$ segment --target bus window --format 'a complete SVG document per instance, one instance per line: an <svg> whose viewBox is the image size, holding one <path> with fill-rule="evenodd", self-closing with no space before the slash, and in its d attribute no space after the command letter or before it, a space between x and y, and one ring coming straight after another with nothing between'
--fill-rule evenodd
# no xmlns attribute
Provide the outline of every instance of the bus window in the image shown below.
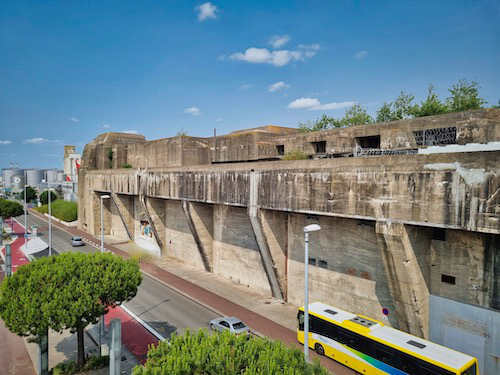
<svg viewBox="0 0 500 375"><path fill-rule="evenodd" d="M473 365L463 372L460 374L465 375L476 375L476 364L474 363Z"/></svg>
<svg viewBox="0 0 500 375"><path fill-rule="evenodd" d="M300 311L299 311L297 316L298 320L298 329L301 331L305 330L304 329L304 312Z"/></svg>

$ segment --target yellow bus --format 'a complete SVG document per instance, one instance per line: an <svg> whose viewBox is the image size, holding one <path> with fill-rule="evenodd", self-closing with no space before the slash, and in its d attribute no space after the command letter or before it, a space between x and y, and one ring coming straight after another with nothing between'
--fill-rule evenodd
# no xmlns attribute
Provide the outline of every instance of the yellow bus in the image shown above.
<svg viewBox="0 0 500 375"><path fill-rule="evenodd" d="M442 346L387 326L380 322L360 315L356 315L322 303L316 302L309 305L309 347L315 350L318 354L327 356L353 369L362 374L421 375L479 375L479 371L476 358ZM304 308L300 307L298 313L298 323L297 338L300 343L304 344Z"/></svg>

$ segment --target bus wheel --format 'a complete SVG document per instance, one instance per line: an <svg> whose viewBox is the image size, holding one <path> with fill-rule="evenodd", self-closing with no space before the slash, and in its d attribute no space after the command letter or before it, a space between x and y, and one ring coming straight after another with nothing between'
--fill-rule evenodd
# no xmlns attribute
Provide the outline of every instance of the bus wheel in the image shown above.
<svg viewBox="0 0 500 375"><path fill-rule="evenodd" d="M325 352L324 353L324 348L319 344L315 344L315 350L318 355L323 356L324 356Z"/></svg>

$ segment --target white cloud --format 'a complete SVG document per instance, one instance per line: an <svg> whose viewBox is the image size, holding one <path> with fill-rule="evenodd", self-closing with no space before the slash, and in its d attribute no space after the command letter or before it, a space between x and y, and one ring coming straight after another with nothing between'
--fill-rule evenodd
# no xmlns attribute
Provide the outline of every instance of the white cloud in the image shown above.
<svg viewBox="0 0 500 375"><path fill-rule="evenodd" d="M301 60L312 57L317 52L312 50L279 50L271 51L266 48L258 48L252 47L247 49L244 53L240 52L234 53L230 55L230 59L244 61L251 63L265 63L280 67L288 64L289 62Z"/></svg>
<svg viewBox="0 0 500 375"><path fill-rule="evenodd" d="M243 90L247 90L253 87L255 85L247 83L245 84L240 85L240 89Z"/></svg>
<svg viewBox="0 0 500 375"><path fill-rule="evenodd" d="M344 108L349 107L357 103L354 101L338 102L334 102L323 104L316 98L299 98L289 103L288 108L293 109L321 110L332 110Z"/></svg>
<svg viewBox="0 0 500 375"><path fill-rule="evenodd" d="M44 138L38 137L37 138L33 138L24 140L23 143L28 144L39 144L49 142L49 140Z"/></svg>
<svg viewBox="0 0 500 375"><path fill-rule="evenodd" d="M297 47L302 50L303 50L304 55L308 58L310 58L314 56L320 49L320 45L316 43L308 45L306 45L301 44Z"/></svg>
<svg viewBox="0 0 500 375"><path fill-rule="evenodd" d="M7 145L12 143L12 141L8 140L0 140L0 145Z"/></svg>
<svg viewBox="0 0 500 375"><path fill-rule="evenodd" d="M133 134L139 134L138 130L126 130L122 131L122 133Z"/></svg>
<svg viewBox="0 0 500 375"><path fill-rule="evenodd" d="M362 51L358 51L354 56L356 59L360 60L365 58L368 54L369 53L365 50L360 50Z"/></svg>
<svg viewBox="0 0 500 375"><path fill-rule="evenodd" d="M223 120L223 118L218 118L214 121L218 122L222 122Z"/></svg>
<svg viewBox="0 0 500 375"><path fill-rule="evenodd" d="M268 86L268 90L269 92L273 92L278 91L284 89L286 89L290 87L290 85L282 81L280 81Z"/></svg>
<svg viewBox="0 0 500 375"><path fill-rule="evenodd" d="M75 117L72 117L68 119L71 121L77 123L80 121L79 119Z"/></svg>
<svg viewBox="0 0 500 375"><path fill-rule="evenodd" d="M184 113L188 114L192 114L194 116L199 116L201 114L200 109L194 106L192 107L186 108L184 109Z"/></svg>
<svg viewBox="0 0 500 375"><path fill-rule="evenodd" d="M200 22L204 21L204 20L212 18L214 19L218 16L216 14L218 11L217 7L210 2L205 2L207 3L204 3L199 6L195 7L195 9L198 13L197 17Z"/></svg>
<svg viewBox="0 0 500 375"><path fill-rule="evenodd" d="M283 46L290 41L290 37L287 35L278 36L280 35L274 35L276 36L271 37L269 41L269 44L274 48L279 48Z"/></svg>
<svg viewBox="0 0 500 375"><path fill-rule="evenodd" d="M103 123L102 128L107 129L109 129L111 127L110 124L104 124Z"/></svg>

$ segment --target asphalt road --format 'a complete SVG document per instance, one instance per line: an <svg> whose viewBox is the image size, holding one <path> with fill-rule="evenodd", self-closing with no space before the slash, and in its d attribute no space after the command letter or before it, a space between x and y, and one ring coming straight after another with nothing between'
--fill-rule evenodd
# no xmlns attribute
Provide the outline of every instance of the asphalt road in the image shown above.
<svg viewBox="0 0 500 375"><path fill-rule="evenodd" d="M154 328L165 337L169 337L174 331L181 335L187 328L194 330L207 327L209 321L217 316L215 313L171 289L163 284L148 276L143 274L143 281L135 298L124 305L131 311ZM59 253L71 251L94 252L98 250L89 245L78 247L72 247L70 234L52 225L52 248ZM29 214L28 225L36 224L38 227L38 235L48 244L48 223L41 219ZM24 225L24 215L15 219Z"/></svg>

